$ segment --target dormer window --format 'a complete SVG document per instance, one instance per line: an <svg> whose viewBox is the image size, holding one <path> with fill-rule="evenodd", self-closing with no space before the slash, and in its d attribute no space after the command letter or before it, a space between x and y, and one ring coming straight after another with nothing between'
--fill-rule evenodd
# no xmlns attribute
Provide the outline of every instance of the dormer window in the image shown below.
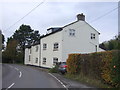
<svg viewBox="0 0 120 90"><path fill-rule="evenodd" d="M69 35L71 36L75 36L75 30L73 29L69 29Z"/></svg>
<svg viewBox="0 0 120 90"><path fill-rule="evenodd" d="M95 39L95 34L93 33L91 33L91 39Z"/></svg>

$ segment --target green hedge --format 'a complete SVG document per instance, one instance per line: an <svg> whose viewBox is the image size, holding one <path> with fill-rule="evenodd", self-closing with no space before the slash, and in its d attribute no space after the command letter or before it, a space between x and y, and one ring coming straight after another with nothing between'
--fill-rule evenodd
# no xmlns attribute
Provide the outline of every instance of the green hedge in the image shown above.
<svg viewBox="0 0 120 90"><path fill-rule="evenodd" d="M101 52L89 54L70 54L67 60L67 66L68 64L67 72L70 74L82 74L91 78L98 79L102 81L104 83L110 84L111 85L115 87L120 87L120 51L108 51L106 52Z"/></svg>

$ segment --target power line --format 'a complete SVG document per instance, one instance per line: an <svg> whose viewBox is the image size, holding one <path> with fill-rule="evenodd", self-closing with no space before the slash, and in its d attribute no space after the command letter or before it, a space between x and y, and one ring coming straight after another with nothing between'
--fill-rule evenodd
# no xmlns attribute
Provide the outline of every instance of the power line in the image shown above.
<svg viewBox="0 0 120 90"><path fill-rule="evenodd" d="M29 12L17 21L12 25L6 29L4 30L7 30L11 28L19 22L26 17L31 13L37 8L45 2L45 0L39 4L35 7Z"/></svg>
<svg viewBox="0 0 120 90"><path fill-rule="evenodd" d="M100 16L97 18L91 21L91 23L99 19L100 19L105 16L111 13L119 8L120 6L119 6L115 8L106 13L101 16Z"/></svg>
<svg viewBox="0 0 120 90"><path fill-rule="evenodd" d="M45 2L45 0L39 4L29 12L27 14L17 21L12 25L5 30L8 30L9 29L19 22L31 13L37 8ZM105 16L109 14L119 8L120 6L117 7L106 13L101 16L100 16L97 18L89 22L91 22L91 23L99 19L100 19Z"/></svg>

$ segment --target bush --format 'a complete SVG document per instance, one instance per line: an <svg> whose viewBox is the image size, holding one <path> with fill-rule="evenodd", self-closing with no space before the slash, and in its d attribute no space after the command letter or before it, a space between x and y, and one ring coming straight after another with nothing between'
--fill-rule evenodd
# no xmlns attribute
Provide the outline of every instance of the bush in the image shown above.
<svg viewBox="0 0 120 90"><path fill-rule="evenodd" d="M58 73L58 65L54 65L56 66L52 68L49 70L49 72L54 73Z"/></svg>
<svg viewBox="0 0 120 90"><path fill-rule="evenodd" d="M111 69L110 65L112 60L112 53L113 52L110 51L102 53L100 57L101 57L102 62L101 69L102 71L101 76L104 81L109 84L112 83L111 74Z"/></svg>
<svg viewBox="0 0 120 90"><path fill-rule="evenodd" d="M67 60L67 66L68 64L67 70L68 74L83 74L83 76L85 76L96 79L100 80L104 83L111 85L115 87L120 87L120 60L119 62L120 58L120 51L108 51L106 52L102 52L87 54L69 54L69 56Z"/></svg>
<svg viewBox="0 0 120 90"><path fill-rule="evenodd" d="M111 67L112 70L111 75L112 81L113 83L112 84L116 87L120 87L120 51L114 51L113 54L114 57L112 58Z"/></svg>
<svg viewBox="0 0 120 90"><path fill-rule="evenodd" d="M67 60L67 66L68 64L67 68L67 72L71 74L75 74L80 72L80 61L81 59L80 54L70 54Z"/></svg>

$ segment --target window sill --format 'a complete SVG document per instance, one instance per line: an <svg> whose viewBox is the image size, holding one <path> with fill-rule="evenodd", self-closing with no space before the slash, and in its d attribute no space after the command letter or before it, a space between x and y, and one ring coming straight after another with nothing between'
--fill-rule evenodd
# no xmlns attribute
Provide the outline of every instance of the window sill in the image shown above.
<svg viewBox="0 0 120 90"><path fill-rule="evenodd" d="M53 51L58 51L58 49L54 49Z"/></svg>
<svg viewBox="0 0 120 90"><path fill-rule="evenodd" d="M42 49L45 50L47 49Z"/></svg>

